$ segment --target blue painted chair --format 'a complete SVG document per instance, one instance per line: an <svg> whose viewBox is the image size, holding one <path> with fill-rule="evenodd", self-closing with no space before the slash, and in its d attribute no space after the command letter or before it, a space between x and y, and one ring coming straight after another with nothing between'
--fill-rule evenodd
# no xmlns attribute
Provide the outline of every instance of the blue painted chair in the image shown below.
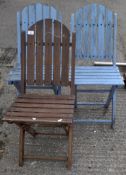
<svg viewBox="0 0 126 175"><path fill-rule="evenodd" d="M57 20L61 22L62 21L62 17L60 13L55 7L47 5L48 4L40 3L37 3L29 5L25 7L21 10L22 11L17 12L17 55L18 53L17 59L17 63L15 67L10 73L8 79L8 83L10 84L14 84L19 94L20 94L20 85L21 77L20 79L21 66L20 62L21 50L21 32L24 31L27 33L29 27L36 23L36 22L40 20L49 18L53 20ZM47 88L53 88L51 87L44 87Z"/></svg>
<svg viewBox="0 0 126 175"><path fill-rule="evenodd" d="M88 60L96 60L107 61L109 60L113 62L112 66L101 66L101 67L89 65L89 66L76 66L75 78L76 90L76 107L79 105L102 105L106 108L108 108L111 101L112 101L112 116L107 120L91 120L77 119L76 122L82 122L80 123L87 122L106 123L110 123L112 127L114 126L116 113L116 88L121 85L123 85L123 81L118 69L116 65L116 47L117 25L117 14L113 12L104 6L105 5L94 4L95 3L84 6L71 15L71 22L70 20L71 32L76 31L76 57L77 61L80 60L84 60L85 63L87 59ZM109 93L106 103L102 103L92 102L93 103L78 102L77 97L77 93ZM84 89L78 87L82 85L85 87L88 85L92 87L92 86L96 86L101 87L101 86L110 87L109 90L105 88L92 90L88 89L84 90Z"/></svg>

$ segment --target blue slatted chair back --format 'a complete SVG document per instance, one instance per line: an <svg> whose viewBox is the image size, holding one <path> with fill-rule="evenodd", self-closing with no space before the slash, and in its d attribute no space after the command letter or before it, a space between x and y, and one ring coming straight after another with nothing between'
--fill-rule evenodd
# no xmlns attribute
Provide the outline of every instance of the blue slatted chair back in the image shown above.
<svg viewBox="0 0 126 175"><path fill-rule="evenodd" d="M32 4L25 7L24 8L22 11L17 12L17 39L18 55L18 63L20 64L21 47L21 32L24 31L27 33L29 27L36 23L38 21L44 19L50 18L54 21L55 20L57 20L61 22L62 21L62 17L60 13L55 7L47 5L48 4L38 3L34 3L36 4Z"/></svg>
<svg viewBox="0 0 126 175"><path fill-rule="evenodd" d="M71 15L71 19L70 23L71 31L76 31L76 58L89 59L89 58L95 60L111 60L115 65L116 57L116 44L117 24L117 14L107 8L103 5L97 4L90 4L86 6L83 6L85 7L79 9L74 13Z"/></svg>

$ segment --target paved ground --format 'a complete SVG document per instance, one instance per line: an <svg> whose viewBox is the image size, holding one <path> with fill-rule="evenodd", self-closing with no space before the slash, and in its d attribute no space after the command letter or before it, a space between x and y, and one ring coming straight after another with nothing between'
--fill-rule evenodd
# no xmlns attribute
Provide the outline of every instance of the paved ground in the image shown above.
<svg viewBox="0 0 126 175"><path fill-rule="evenodd" d="M25 175L36 175L40 174L47 175L106 175L126 175L126 128L125 111L126 91L123 87L117 91L117 117L116 121L115 130L110 129L110 126L106 125L80 125L74 124L73 150L73 164L72 171L67 171L65 166L65 162L59 162L37 161L26 161L23 168L18 167L18 129L13 125L9 125L6 123L0 125L0 171L0 175L11 175L9 174L18 175L22 174ZM66 139L60 139L57 141L54 137L53 139L42 137L37 137L34 141L31 136L27 135L26 138L26 143L25 150L30 153L45 154L47 150L50 155L54 155L53 153L54 149L57 154L58 151L61 155L65 153L66 143ZM4 80L4 89L3 93L0 98L0 110L1 116L5 112L12 102L16 96L16 92L14 86L8 86ZM86 109L77 110L74 116L80 116L84 118L95 117L97 112L98 115L102 115L105 119L104 115L105 111L101 108L96 108L92 109L88 108L84 108ZM7 79L7 74L10 69L5 67L1 69L3 80ZM94 94L93 98L99 100L103 99L106 97L95 96ZM106 114L110 114L110 109L109 109Z"/></svg>

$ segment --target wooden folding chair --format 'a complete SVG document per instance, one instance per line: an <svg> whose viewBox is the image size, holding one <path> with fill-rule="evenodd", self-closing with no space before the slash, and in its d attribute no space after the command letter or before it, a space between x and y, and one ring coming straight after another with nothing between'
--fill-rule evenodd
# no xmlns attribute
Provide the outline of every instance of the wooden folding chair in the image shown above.
<svg viewBox="0 0 126 175"><path fill-rule="evenodd" d="M72 160L72 139L73 125L74 103L75 98L74 95L74 78L75 56L75 33L72 34L72 43L70 43L70 33L66 26L56 20L54 22L50 19L45 19L37 22L29 28L27 33L22 31L21 36L21 95L17 97L17 98L8 111L2 120L10 123L14 123L18 126L20 130L19 143L19 165L22 166L24 159L33 159L35 156L28 156L24 155L25 132L27 132L34 136L40 134L32 128L35 124L39 124L43 126L60 127L64 128L65 132L68 137L68 146L67 157L38 157L36 158L41 159L67 160L69 169L71 168ZM70 95L62 95L58 96L54 95L44 95L30 94L26 93L26 87L29 86L40 88L45 85L66 86L70 87ZM42 53L45 48L45 54ZM71 47L73 49L68 49Z"/></svg>
<svg viewBox="0 0 126 175"><path fill-rule="evenodd" d="M76 31L76 59L86 62L87 59L90 64L88 65L76 65L75 70L75 74L76 96L76 107L82 105L89 105L89 106L93 105L97 106L98 105L108 108L112 101L112 110L111 114L108 119L103 119L102 116L97 116L101 119L81 119L77 118L76 122L87 123L106 123L111 124L112 128L114 126L116 113L116 88L124 84L118 68L116 65L116 46L117 24L117 14L110 10L103 5L99 4L92 3L94 4L89 4L79 9L71 15L71 22L70 20L71 28L71 32ZM91 93L89 94L109 93L108 97L106 102L85 102L83 101L79 102L77 97L77 93ZM92 59L94 61L98 60L105 61L112 61L112 66L92 66L91 63ZM88 86L88 89L82 88ZM84 86L81 88L78 86Z"/></svg>

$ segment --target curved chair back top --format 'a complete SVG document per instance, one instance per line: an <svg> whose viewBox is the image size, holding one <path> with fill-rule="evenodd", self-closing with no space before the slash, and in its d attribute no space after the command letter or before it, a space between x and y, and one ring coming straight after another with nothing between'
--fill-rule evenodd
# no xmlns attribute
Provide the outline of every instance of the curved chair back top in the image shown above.
<svg viewBox="0 0 126 175"><path fill-rule="evenodd" d="M22 31L21 36L21 70L21 75L22 85L25 89L25 85L46 85L67 86L71 86L71 89L74 88L74 84L75 50L75 33L72 34L72 43L70 43L70 32L65 25L60 22L56 20L48 19L44 19L46 20L41 20L37 22L30 27L29 26L28 31L27 33ZM72 47L72 49L69 48Z"/></svg>
<svg viewBox="0 0 126 175"><path fill-rule="evenodd" d="M36 22L40 20L49 18L53 20L55 20L62 21L62 17L61 14L55 7L47 5L47 4L40 3L37 3L29 5L25 7L24 8L24 9L18 12L17 13L17 39L18 55L18 63L20 64L21 45L21 33L22 31L26 31L27 32L29 27L36 23Z"/></svg>
<svg viewBox="0 0 126 175"><path fill-rule="evenodd" d="M71 19L70 23L71 27L71 32L76 31L76 57L79 58L86 59L111 60L115 65L116 53L116 44L117 24L117 14L112 11L103 5L97 4L89 4L79 9L74 13L71 15Z"/></svg>

